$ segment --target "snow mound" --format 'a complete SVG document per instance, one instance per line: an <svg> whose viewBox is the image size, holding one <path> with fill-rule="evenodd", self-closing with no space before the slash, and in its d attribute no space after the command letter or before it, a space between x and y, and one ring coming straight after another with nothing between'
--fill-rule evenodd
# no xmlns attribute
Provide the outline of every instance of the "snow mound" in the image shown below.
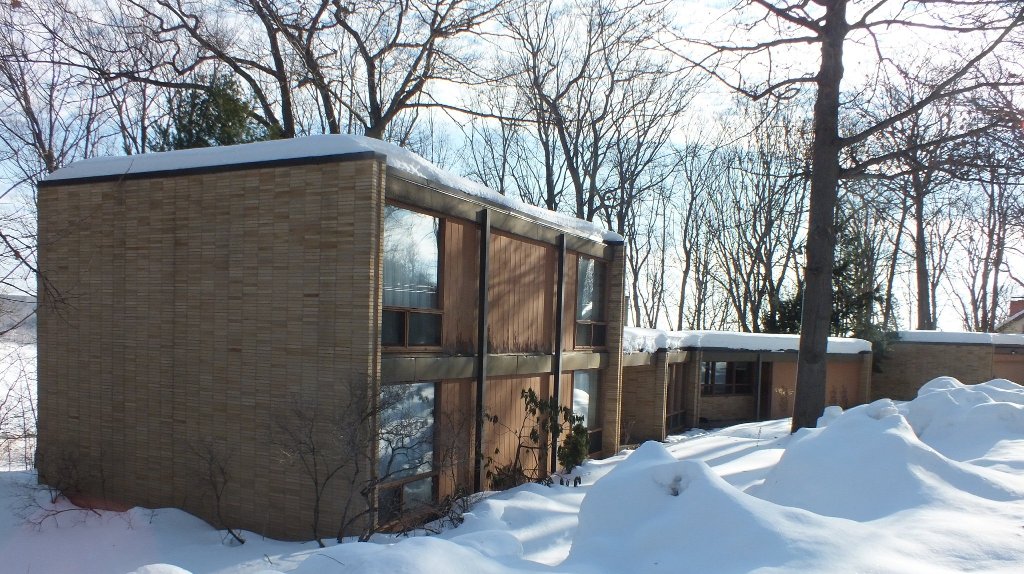
<svg viewBox="0 0 1024 574"><path fill-rule="evenodd" d="M191 574L190 572L182 568L176 566L165 564L151 564L137 569L130 574Z"/></svg>
<svg viewBox="0 0 1024 574"><path fill-rule="evenodd" d="M408 538L396 544L383 544L358 542L342 544L316 552L302 562L292 574L329 574L333 573L388 574L431 574L435 573L456 574L510 574L531 571L506 565L482 553L476 548L484 539L472 536L474 544L468 545L433 537Z"/></svg>
<svg viewBox="0 0 1024 574"><path fill-rule="evenodd" d="M814 515L798 509L781 507L747 495L726 482L701 461L685 460L677 461L661 443L647 442L592 486L581 506L579 525L568 559L561 566L569 571L620 572L679 572L683 564L686 572L748 572L767 565L790 564L808 554L809 547L829 546L824 533L843 527L843 521Z"/></svg>
<svg viewBox="0 0 1024 574"><path fill-rule="evenodd" d="M1008 474L951 459L922 441L905 415L930 423L924 415L914 416L915 411L942 412L932 405L948 403L950 395L964 390L944 379L925 389L926 405L917 404L917 400L900 406L887 399L853 408L831 419L825 428L801 430L788 445L778 464L768 473L763 484L749 488L749 493L774 503L801 508L818 514L861 521L875 520L906 510L931 506L969 509L983 500L1001 502L1024 499L1024 480ZM981 421L974 430L957 427L967 438L986 435L990 432Z"/></svg>
<svg viewBox="0 0 1024 574"><path fill-rule="evenodd" d="M901 406L906 419L922 441L951 459L1008 471L1024 471L1024 461L1014 454L1024 443L1024 387L1004 379L998 379L975 385L965 385L950 377L939 377L922 386L916 399Z"/></svg>

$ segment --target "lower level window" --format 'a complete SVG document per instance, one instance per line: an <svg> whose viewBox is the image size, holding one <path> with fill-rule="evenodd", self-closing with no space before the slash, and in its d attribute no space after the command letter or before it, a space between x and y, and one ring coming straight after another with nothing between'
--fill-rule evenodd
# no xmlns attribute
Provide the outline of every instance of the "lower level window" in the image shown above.
<svg viewBox="0 0 1024 574"><path fill-rule="evenodd" d="M435 410L435 383L414 383L408 384L389 385L382 387L379 406L378 453L377 477L381 485L378 492L379 519L383 522L391 521L404 514L428 507L436 500L436 477L434 456Z"/></svg>
<svg viewBox="0 0 1024 574"><path fill-rule="evenodd" d="M585 370L573 372L573 413L584 417L583 422L588 431L589 439L589 452L594 453L602 450L602 428L600 415L599 386L599 371Z"/></svg>
<svg viewBox="0 0 1024 574"><path fill-rule="evenodd" d="M753 393L754 374L756 370L756 364L748 362L703 362L701 366L701 389L702 395L748 395Z"/></svg>

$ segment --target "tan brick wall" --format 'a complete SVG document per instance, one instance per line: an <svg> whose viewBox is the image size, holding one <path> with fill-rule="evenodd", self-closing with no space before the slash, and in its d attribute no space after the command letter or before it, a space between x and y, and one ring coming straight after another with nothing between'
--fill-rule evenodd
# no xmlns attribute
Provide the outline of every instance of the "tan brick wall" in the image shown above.
<svg viewBox="0 0 1024 574"><path fill-rule="evenodd" d="M1024 348L1013 354L997 354L994 356L993 377L1007 379L1019 384L1024 384Z"/></svg>
<svg viewBox="0 0 1024 574"><path fill-rule="evenodd" d="M379 236L384 183L383 166L374 160L45 187L39 191L40 268L69 304L56 306L40 288L39 347L39 456L41 480L64 483L96 497L144 507L181 506L215 523L215 511L197 451L210 445L227 466L229 478L222 511L230 524L275 537L309 538L313 503L306 476L280 456L281 429L292 406L316 404L322 413L345 411L347 402L375 396L365 385L379 376L379 285ZM329 537L337 530L339 501L347 496L340 480L327 496L321 527ZM329 430L325 419L316 431Z"/></svg>
<svg viewBox="0 0 1024 574"><path fill-rule="evenodd" d="M621 434L622 372L622 341L624 313L625 265L625 250L623 245L613 246L613 258L608 264L607 345L609 359L607 367L601 370L600 377L601 402L603 430L602 434L603 442L601 455L607 456L615 453L619 450Z"/></svg>
<svg viewBox="0 0 1024 574"><path fill-rule="evenodd" d="M668 371L664 353L656 353L653 358L656 364L622 368L622 412L623 438L627 444L634 444L649 440L663 440L666 435L665 421L668 378Z"/></svg>
<svg viewBox="0 0 1024 574"><path fill-rule="evenodd" d="M952 376L966 384L974 384L989 380L993 377L993 357L994 347L990 345L974 345L897 342L890 344L881 363L882 372L873 372L871 380L871 399L888 398L899 400L910 400L916 397L918 389L925 383L938 376Z"/></svg>
<svg viewBox="0 0 1024 574"><path fill-rule="evenodd" d="M755 418L756 399L755 395L740 395L736 396L705 396L701 397L700 416L710 422L721 421L752 420Z"/></svg>

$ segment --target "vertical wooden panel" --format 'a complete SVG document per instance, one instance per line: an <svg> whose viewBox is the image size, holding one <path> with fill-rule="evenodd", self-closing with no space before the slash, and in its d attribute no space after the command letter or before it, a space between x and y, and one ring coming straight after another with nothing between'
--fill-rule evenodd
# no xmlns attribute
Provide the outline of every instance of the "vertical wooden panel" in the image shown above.
<svg viewBox="0 0 1024 574"><path fill-rule="evenodd" d="M459 489L466 491L472 488L474 463L474 433L475 419L473 412L475 397L475 387L473 379L442 381L438 386L438 402L435 416L437 457L437 463L439 471L438 490L439 499L455 494Z"/></svg>
<svg viewBox="0 0 1024 574"><path fill-rule="evenodd" d="M477 291L479 271L479 233L477 225L471 222L447 217L444 226L443 254L442 307L444 311L442 346L446 352L458 354L471 354L475 352L477 309Z"/></svg>
<svg viewBox="0 0 1024 574"><path fill-rule="evenodd" d="M486 397L485 412L491 418L497 417L497 422L487 422L484 428L483 455L492 458L489 467L492 471L500 466L512 464L518 452L522 467L532 478L540 478L548 473L547 458L538 458L539 451L533 448L520 448L520 444L529 447L537 446L527 438L534 422L526 416L521 392L526 389L532 389L542 398L550 394L550 375L542 375L496 378L488 379L488 392Z"/></svg>
<svg viewBox="0 0 1024 574"><path fill-rule="evenodd" d="M492 258L491 274L488 295L491 307L488 326L491 351L497 353L528 352L551 352L553 348L553 316L555 302L554 267L557 258L554 246L542 244L506 234L494 233L490 254Z"/></svg>
<svg viewBox="0 0 1024 574"><path fill-rule="evenodd" d="M563 330L563 350L572 350L575 346L575 327L577 296L578 255L570 252L566 254L565 291L564 298L565 304Z"/></svg>

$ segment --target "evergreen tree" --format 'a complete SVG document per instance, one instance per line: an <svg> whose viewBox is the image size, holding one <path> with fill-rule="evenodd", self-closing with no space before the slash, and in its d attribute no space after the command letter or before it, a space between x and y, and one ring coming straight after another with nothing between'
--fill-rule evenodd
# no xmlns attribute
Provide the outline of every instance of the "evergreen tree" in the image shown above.
<svg viewBox="0 0 1024 574"><path fill-rule="evenodd" d="M833 308L830 324L830 335L864 338L874 340L876 334L885 331L884 327L875 323L875 305L882 303L881 286L875 283L874 271L877 267L874 252L867 238L853 223L852 213L843 213L852 209L849 205L842 205L839 210L840 216L836 224L837 240L835 261L832 272ZM780 301L778 315L774 319L766 315L762 317L763 332L799 334L804 290L802 280L791 296Z"/></svg>
<svg viewBox="0 0 1024 574"><path fill-rule="evenodd" d="M156 127L154 137L150 139L149 145L152 150L159 151L208 147L237 144L269 139L270 134L254 120L252 107L233 78L215 75L210 79L207 88L180 90L168 97L168 114L167 123Z"/></svg>

